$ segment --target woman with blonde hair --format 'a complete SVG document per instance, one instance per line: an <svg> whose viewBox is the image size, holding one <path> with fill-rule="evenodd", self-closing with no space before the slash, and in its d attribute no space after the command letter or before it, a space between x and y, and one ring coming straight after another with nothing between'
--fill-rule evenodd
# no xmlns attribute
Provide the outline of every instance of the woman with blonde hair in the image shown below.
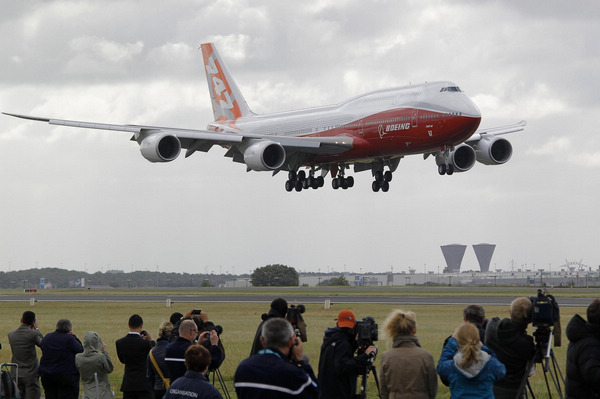
<svg viewBox="0 0 600 399"><path fill-rule="evenodd" d="M493 398L493 383L504 377L506 370L505 366L499 362L494 353L481 343L478 330L472 323L465 323L457 328L444 348L437 367L438 374L449 381L452 399L469 398Z"/></svg>
<svg viewBox="0 0 600 399"><path fill-rule="evenodd" d="M433 357L429 352L421 347L416 335L416 318L415 313L401 310L394 310L387 318L384 325L384 330L387 336L393 339L393 348L385 352L382 357L381 368L381 393L383 399L396 398L432 399L436 397L437 389L437 377Z"/></svg>

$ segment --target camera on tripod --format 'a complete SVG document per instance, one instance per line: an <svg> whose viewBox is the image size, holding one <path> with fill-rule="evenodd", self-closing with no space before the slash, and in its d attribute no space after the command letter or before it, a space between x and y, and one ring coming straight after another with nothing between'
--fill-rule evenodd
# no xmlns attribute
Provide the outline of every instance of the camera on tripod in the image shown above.
<svg viewBox="0 0 600 399"><path fill-rule="evenodd" d="M560 316L559 307L553 295L547 294L545 290L539 289L536 297L530 297L532 304L531 321L536 330L533 335L536 339L536 342L545 342L547 343L549 335L553 327L554 346L558 347L561 346L561 337Z"/></svg>
<svg viewBox="0 0 600 399"><path fill-rule="evenodd" d="M302 314L306 311L306 307L301 304L296 305L291 305L287 310L286 314L286 318L292 326L297 337L303 342L307 342L306 324L303 319Z"/></svg>
<svg viewBox="0 0 600 399"><path fill-rule="evenodd" d="M374 344L375 341L378 341L378 326L373 317L369 316L365 316L362 320L357 322L355 327L357 334L357 342L359 349L364 352L365 349Z"/></svg>

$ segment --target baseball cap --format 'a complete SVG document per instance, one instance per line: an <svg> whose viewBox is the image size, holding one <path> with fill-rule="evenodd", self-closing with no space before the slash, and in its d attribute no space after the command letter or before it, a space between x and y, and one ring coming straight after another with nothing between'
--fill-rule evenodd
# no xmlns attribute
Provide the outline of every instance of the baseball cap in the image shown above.
<svg viewBox="0 0 600 399"><path fill-rule="evenodd" d="M337 321L337 325L340 327L354 328L356 323L356 319L354 314L352 311L348 310L342 310L338 315L337 319L334 319Z"/></svg>

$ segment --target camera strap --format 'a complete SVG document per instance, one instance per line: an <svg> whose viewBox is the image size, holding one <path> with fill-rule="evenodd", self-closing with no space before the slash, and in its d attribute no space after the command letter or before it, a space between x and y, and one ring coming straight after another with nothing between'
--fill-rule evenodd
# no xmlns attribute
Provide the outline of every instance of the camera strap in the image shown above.
<svg viewBox="0 0 600 399"><path fill-rule="evenodd" d="M156 360L153 354L153 350L149 351L151 361L155 369L161 378L166 389L168 389L170 385L170 378L165 378L162 372L162 371L158 365Z"/></svg>

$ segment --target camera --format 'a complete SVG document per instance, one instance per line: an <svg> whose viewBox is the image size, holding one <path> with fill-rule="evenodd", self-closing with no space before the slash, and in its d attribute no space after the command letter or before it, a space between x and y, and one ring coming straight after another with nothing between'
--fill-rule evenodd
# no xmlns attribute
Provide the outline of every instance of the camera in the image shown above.
<svg viewBox="0 0 600 399"><path fill-rule="evenodd" d="M143 330L140 332L140 336L144 337L148 335L147 331L146 330Z"/></svg>
<svg viewBox="0 0 600 399"><path fill-rule="evenodd" d="M553 333L554 340L554 346L561 346L561 331L559 306L553 295L546 293L546 290L539 289L536 297L529 297L532 303L531 320L533 326L537 328L533 335L538 342L548 341L550 333ZM554 333L550 330L554 327Z"/></svg>
<svg viewBox="0 0 600 399"><path fill-rule="evenodd" d="M193 315L197 315L201 314L202 311L199 309L196 309L192 310L191 314Z"/></svg>
<svg viewBox="0 0 600 399"><path fill-rule="evenodd" d="M373 317L367 316L362 319L362 321L358 321L355 328L357 334L357 338L356 338L359 349L363 351L368 347L372 345L376 341L378 341L378 326Z"/></svg>
<svg viewBox="0 0 600 399"><path fill-rule="evenodd" d="M219 336L221 335L223 331L223 327L220 325L216 325L211 322L205 322L203 326L203 329L204 333L211 334L209 333L213 330L215 330ZM209 336L208 334L207 338Z"/></svg>
<svg viewBox="0 0 600 399"><path fill-rule="evenodd" d="M291 305L288 309L286 314L286 318L292 326L297 337L299 337L302 342L307 342L306 325L302 316L302 315L306 310L305 306L301 304L297 305Z"/></svg>
<svg viewBox="0 0 600 399"><path fill-rule="evenodd" d="M553 295L547 294L545 290L539 289L536 297L530 297L532 304L532 310L531 319L533 327L546 327L553 326L560 320L559 309L558 305Z"/></svg>

